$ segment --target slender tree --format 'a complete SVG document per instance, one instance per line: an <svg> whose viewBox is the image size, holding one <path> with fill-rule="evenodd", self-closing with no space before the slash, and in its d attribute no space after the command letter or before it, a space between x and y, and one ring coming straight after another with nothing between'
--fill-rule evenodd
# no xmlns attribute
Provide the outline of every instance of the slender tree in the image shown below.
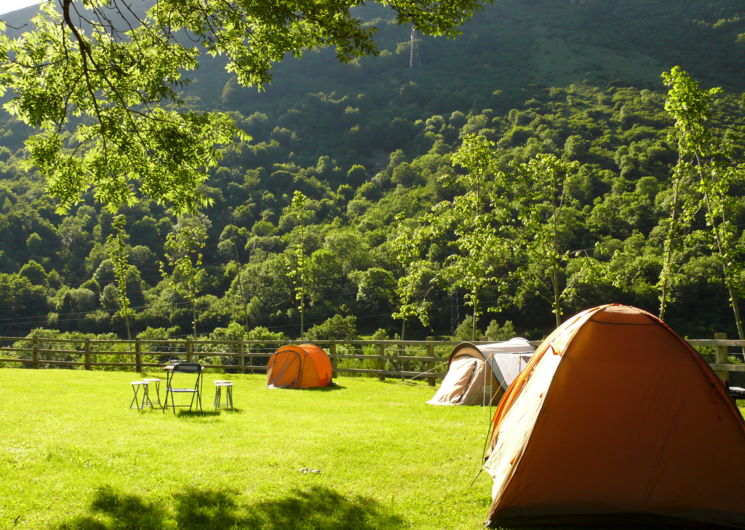
<svg viewBox="0 0 745 530"><path fill-rule="evenodd" d="M300 316L300 328L299 337L303 339L305 330L304 321L306 301L308 293L309 273L309 269L308 258L306 248L306 227L301 223L299 227L299 241L292 246L291 255L292 263L290 267L289 276L293 281L294 296ZM290 209L294 212L298 219L302 218L308 198L301 192L296 190L293 195Z"/></svg>
<svg viewBox="0 0 745 530"><path fill-rule="evenodd" d="M519 290L539 296L547 300L551 305L557 327L561 322L563 312L562 301L566 290L565 267L574 255L569 245L576 226L571 216L567 186L570 177L579 171L579 163L566 161L550 154L538 154L526 163L518 164L513 181L519 188L512 191L519 203L518 216L520 223L520 246L524 259L523 266L516 272Z"/></svg>
<svg viewBox="0 0 745 530"><path fill-rule="evenodd" d="M433 237L433 225L426 220L420 219L406 222L398 216L396 233L389 244L402 272L397 281L395 292L398 299L398 309L392 315L393 319L401 320L401 339L405 340L407 320L418 319L423 326L429 326L429 311L431 307L431 302L428 297L432 289L437 286L438 268L434 262L429 259L427 250Z"/></svg>
<svg viewBox="0 0 745 530"><path fill-rule="evenodd" d="M161 262L161 273L164 278L170 278L177 293L183 297L190 304L192 320L192 328L193 336L197 337L197 301L203 284L205 272L202 266L202 252L207 236L205 229L200 224L177 226L175 230L166 236L165 253L166 262Z"/></svg>
<svg viewBox="0 0 745 530"><path fill-rule="evenodd" d="M499 222L501 210L493 208L494 203L491 199L498 195L502 178L501 173L496 170L492 153L495 144L482 136L469 135L453 157L453 163L464 168L467 172L456 175L456 184L465 189L464 193L456 195L449 205L453 218L454 245L458 251L448 257L445 274L451 285L465 290L465 304L472 308L471 340L477 340L476 331L479 317L485 312L480 298L485 287L501 284L495 271L506 262L505 252L509 247L509 242L503 238L504 223Z"/></svg>
<svg viewBox="0 0 745 530"><path fill-rule="evenodd" d="M705 212L706 225L710 231L712 251L719 264L727 291L739 338L745 339L738 301L743 291L743 273L745 269L739 231L731 220L733 198L731 194L732 184L738 181L742 182L745 174L743 165L735 166L727 155L727 146L714 132L711 123L711 101L721 90L717 88L704 90L681 67L675 67L661 76L669 88L665 109L674 119L674 137L677 142L679 157L674 170L674 181L678 186L689 185L697 195L698 203L689 206L688 213L699 207ZM671 228L665 243L680 235ZM670 272L666 271L664 279L668 284Z"/></svg>
<svg viewBox="0 0 745 530"><path fill-rule="evenodd" d="M107 238L107 243L113 264L117 290L118 309L117 314L124 319L128 339L132 339L131 332L130 319L133 314L130 300L127 289L127 285L131 266L128 262L128 250L127 242L128 236L126 232L126 220L125 216L120 214L115 217L113 223L114 232Z"/></svg>

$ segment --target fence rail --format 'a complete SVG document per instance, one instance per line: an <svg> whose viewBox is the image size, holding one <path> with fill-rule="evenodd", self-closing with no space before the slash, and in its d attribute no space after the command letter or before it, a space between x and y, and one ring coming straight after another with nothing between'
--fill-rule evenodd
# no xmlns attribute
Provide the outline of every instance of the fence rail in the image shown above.
<svg viewBox="0 0 745 530"><path fill-rule="evenodd" d="M284 344L299 344L308 341L266 340L223 341L186 339L170 340L136 339L132 340L62 339L50 338L0 337L0 366L14 366L30 368L83 368L87 370L132 370L137 372L160 367L170 359L177 359L202 362L208 370L218 370L236 373L265 373L268 359L275 350ZM368 375L383 379L387 377L426 380L432 386L445 375L449 353L458 342L450 341L427 341L361 340L339 341L320 340L313 342L328 352L335 374ZM743 360L745 341L727 339L725 334L715 334L714 339L693 339L687 340L706 360L715 372L724 379L729 379L731 372L745 372ZM536 347L541 341L532 341Z"/></svg>

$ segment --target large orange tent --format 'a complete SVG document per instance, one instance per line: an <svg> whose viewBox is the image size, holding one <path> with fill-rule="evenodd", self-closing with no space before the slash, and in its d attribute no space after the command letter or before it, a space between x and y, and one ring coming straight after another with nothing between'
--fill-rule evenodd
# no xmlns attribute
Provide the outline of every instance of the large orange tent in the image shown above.
<svg viewBox="0 0 745 530"><path fill-rule="evenodd" d="M332 366L328 355L318 346L311 344L302 344L300 345L285 345L278 349L269 359L267 367L267 385L272 387L289 388L312 388L329 386L332 379Z"/></svg>
<svg viewBox="0 0 745 530"><path fill-rule="evenodd" d="M496 410L488 457L484 467L493 478L492 503L486 524L493 526L573 525L675 523L745 527L745 422L718 377L689 345L655 316L636 308L613 304L582 311L555 330L538 348L528 364L511 385Z"/></svg>

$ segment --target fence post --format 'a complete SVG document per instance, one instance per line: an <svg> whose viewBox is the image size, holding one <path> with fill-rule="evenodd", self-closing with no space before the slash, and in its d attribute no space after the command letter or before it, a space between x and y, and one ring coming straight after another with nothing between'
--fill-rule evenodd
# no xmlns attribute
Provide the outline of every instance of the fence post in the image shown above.
<svg viewBox="0 0 745 530"><path fill-rule="evenodd" d="M431 358L434 357L434 345L430 342L434 340L434 337L425 337L428 342L426 347L427 351L427 356ZM429 386L435 386L436 383L434 373L428 373L427 379ZM435 365L435 360L429 360L425 365L428 372L434 369Z"/></svg>
<svg viewBox="0 0 745 530"><path fill-rule="evenodd" d="M378 366L380 373L378 376L379 380L384 381L386 377L385 366L386 368L386 361L384 357L385 355L385 344L378 344L377 347L380 358L378 361Z"/></svg>
<svg viewBox="0 0 745 530"><path fill-rule="evenodd" d="M244 347L244 343L242 339L238 344L238 360L239 370L241 374L245 374L245 364Z"/></svg>
<svg viewBox="0 0 745 530"><path fill-rule="evenodd" d="M331 344L329 346L329 355L331 363L332 369L332 379L337 377L337 361L336 357L337 351L337 347L336 342L332 340Z"/></svg>
<svg viewBox="0 0 745 530"><path fill-rule="evenodd" d="M142 372L143 367L142 364L142 357L141 342L139 338L135 338L135 369L138 373Z"/></svg>
<svg viewBox="0 0 745 530"><path fill-rule="evenodd" d="M39 349L38 338L34 337L32 342L33 346L33 351L32 355L33 361L33 368L38 369L40 368L40 356Z"/></svg>
<svg viewBox="0 0 745 530"><path fill-rule="evenodd" d="M90 338L86 338L84 344L84 356L85 370L92 370L91 361L91 343Z"/></svg>
<svg viewBox="0 0 745 530"><path fill-rule="evenodd" d="M717 344L715 348L715 364L728 364L728 347L724 345ZM716 370L715 373L724 381L728 381L729 374L727 370ZM720 333L715 333L714 336L715 340L726 340L727 338L726 333Z"/></svg>
<svg viewBox="0 0 745 530"><path fill-rule="evenodd" d="M192 362L193 354L193 348L192 339L190 338L186 338L185 343L186 356L187 362L191 363Z"/></svg>

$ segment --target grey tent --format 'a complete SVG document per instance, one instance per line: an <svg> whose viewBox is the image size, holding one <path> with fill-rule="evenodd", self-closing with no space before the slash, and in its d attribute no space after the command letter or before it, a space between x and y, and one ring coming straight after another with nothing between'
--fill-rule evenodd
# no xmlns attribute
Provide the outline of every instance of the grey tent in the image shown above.
<svg viewBox="0 0 745 530"><path fill-rule="evenodd" d="M450 354L447 374L434 397L427 403L435 405L485 405L497 403L509 385L526 365L535 348L524 338L516 337L507 341L488 344L459 343Z"/></svg>

